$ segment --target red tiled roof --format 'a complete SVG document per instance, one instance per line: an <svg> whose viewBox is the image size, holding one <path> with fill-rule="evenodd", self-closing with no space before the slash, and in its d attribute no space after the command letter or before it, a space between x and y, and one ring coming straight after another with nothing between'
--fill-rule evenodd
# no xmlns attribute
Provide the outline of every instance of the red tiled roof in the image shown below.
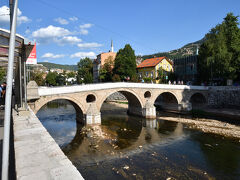
<svg viewBox="0 0 240 180"><path fill-rule="evenodd" d="M155 58L147 59L142 62L142 63L137 66L137 68L152 67L156 66L156 65L162 61L164 59L168 60L169 62L169 59L165 57L157 57Z"/></svg>

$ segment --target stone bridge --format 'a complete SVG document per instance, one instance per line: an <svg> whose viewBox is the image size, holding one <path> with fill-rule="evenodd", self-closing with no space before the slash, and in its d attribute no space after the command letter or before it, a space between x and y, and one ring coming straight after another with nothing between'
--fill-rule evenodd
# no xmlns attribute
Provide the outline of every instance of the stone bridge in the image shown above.
<svg viewBox="0 0 240 180"><path fill-rule="evenodd" d="M208 87L200 86L173 85L157 84L135 83L127 83L123 82L117 83L102 83L96 84L80 85L57 87L37 87L36 82L30 82L28 85L28 102L35 115L39 109L47 103L54 100L63 99L70 101L76 109L77 119L83 120L85 124L92 124L101 123L101 109L102 105L107 98L107 97L116 92L122 93L128 101L128 114L135 115L151 119L156 117L156 110L154 104L158 104L167 109L174 108L181 111L188 111L192 109L192 103L198 103L207 102L208 96Z"/></svg>

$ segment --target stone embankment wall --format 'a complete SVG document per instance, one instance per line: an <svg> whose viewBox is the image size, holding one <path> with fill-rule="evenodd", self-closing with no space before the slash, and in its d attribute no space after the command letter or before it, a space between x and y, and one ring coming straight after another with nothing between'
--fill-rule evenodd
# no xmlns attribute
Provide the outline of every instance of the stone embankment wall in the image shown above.
<svg viewBox="0 0 240 180"><path fill-rule="evenodd" d="M122 101L120 100L124 101L127 100L125 96L121 93L120 92L116 92L114 93L109 96L108 97L106 100L107 101Z"/></svg>
<svg viewBox="0 0 240 180"><path fill-rule="evenodd" d="M223 86L211 87L210 85L208 95L208 104L210 107L219 108L240 108L240 87L232 86Z"/></svg>

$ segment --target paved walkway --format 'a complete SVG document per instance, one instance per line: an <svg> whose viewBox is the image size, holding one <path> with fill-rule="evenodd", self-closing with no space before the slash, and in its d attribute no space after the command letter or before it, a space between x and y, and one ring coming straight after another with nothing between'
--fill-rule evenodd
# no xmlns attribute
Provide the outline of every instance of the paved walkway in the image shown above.
<svg viewBox="0 0 240 180"><path fill-rule="evenodd" d="M22 111L19 116L16 112L13 112L14 130L15 161L16 165L16 173L17 179L26 180L79 180L84 179L76 168L71 162L64 154L60 148L41 123L32 111Z"/></svg>

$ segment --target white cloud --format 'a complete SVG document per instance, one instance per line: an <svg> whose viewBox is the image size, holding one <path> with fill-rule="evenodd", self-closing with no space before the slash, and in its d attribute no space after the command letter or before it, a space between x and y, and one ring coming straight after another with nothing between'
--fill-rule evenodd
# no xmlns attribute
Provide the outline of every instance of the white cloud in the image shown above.
<svg viewBox="0 0 240 180"><path fill-rule="evenodd" d="M70 35L71 33L70 31L64 28L52 26L52 25L47 26L49 27L41 28L37 30L32 33L32 37L37 39L36 40L40 43L47 43L53 41L53 42L57 42L62 38L65 36Z"/></svg>
<svg viewBox="0 0 240 180"><path fill-rule="evenodd" d="M93 52L78 52L76 53L71 55L70 57L73 58L80 58L81 59L87 57L92 58L96 58L96 54Z"/></svg>
<svg viewBox="0 0 240 180"><path fill-rule="evenodd" d="M95 48L103 46L101 45L103 44L99 44L94 42L95 43L82 43L78 44L78 47L81 48Z"/></svg>
<svg viewBox="0 0 240 180"><path fill-rule="evenodd" d="M80 29L87 29L92 27L94 25L89 23L87 24L80 25Z"/></svg>
<svg viewBox="0 0 240 180"><path fill-rule="evenodd" d="M58 40L58 43L62 45L67 44L75 44L81 42L82 42L82 40L75 36L64 36L62 39Z"/></svg>
<svg viewBox="0 0 240 180"><path fill-rule="evenodd" d="M74 16L75 17L70 17L69 20L72 21L77 21L78 19L78 18Z"/></svg>
<svg viewBox="0 0 240 180"><path fill-rule="evenodd" d="M1 8L0 6L0 26L9 26L10 22L10 11L9 13L10 9L6 6L2 6ZM22 11L21 13L20 9L18 9L17 16L18 16L17 19L17 24L19 25L23 23L27 23L27 22L31 21L28 17L24 16L22 16Z"/></svg>
<svg viewBox="0 0 240 180"><path fill-rule="evenodd" d="M42 56L40 57L42 58L53 59L62 58L66 56L63 54L58 54L54 55L53 53L46 53Z"/></svg>
<svg viewBox="0 0 240 180"><path fill-rule="evenodd" d="M89 34L88 33L88 30L84 29L80 29L80 34L85 35Z"/></svg>
<svg viewBox="0 0 240 180"><path fill-rule="evenodd" d="M29 34L30 32L30 30L28 28L25 32L25 34Z"/></svg>
<svg viewBox="0 0 240 180"><path fill-rule="evenodd" d="M94 25L89 23L88 24L84 24L79 26L80 28L80 34L85 35L87 35L89 33L88 30L90 28Z"/></svg>
<svg viewBox="0 0 240 180"><path fill-rule="evenodd" d="M21 13L20 9L18 9L18 14L17 21L19 25L23 23L27 23L27 22L31 21L28 17L24 16L22 16L22 11Z"/></svg>
<svg viewBox="0 0 240 180"><path fill-rule="evenodd" d="M66 25L70 23L67 21L67 20L60 17L53 20L55 21L61 24L62 25Z"/></svg>
<svg viewBox="0 0 240 180"><path fill-rule="evenodd" d="M0 8L0 16L1 14L0 19L0 25L3 26L9 25L10 19L9 12L10 14L9 9L7 6L3 6L1 7Z"/></svg>

